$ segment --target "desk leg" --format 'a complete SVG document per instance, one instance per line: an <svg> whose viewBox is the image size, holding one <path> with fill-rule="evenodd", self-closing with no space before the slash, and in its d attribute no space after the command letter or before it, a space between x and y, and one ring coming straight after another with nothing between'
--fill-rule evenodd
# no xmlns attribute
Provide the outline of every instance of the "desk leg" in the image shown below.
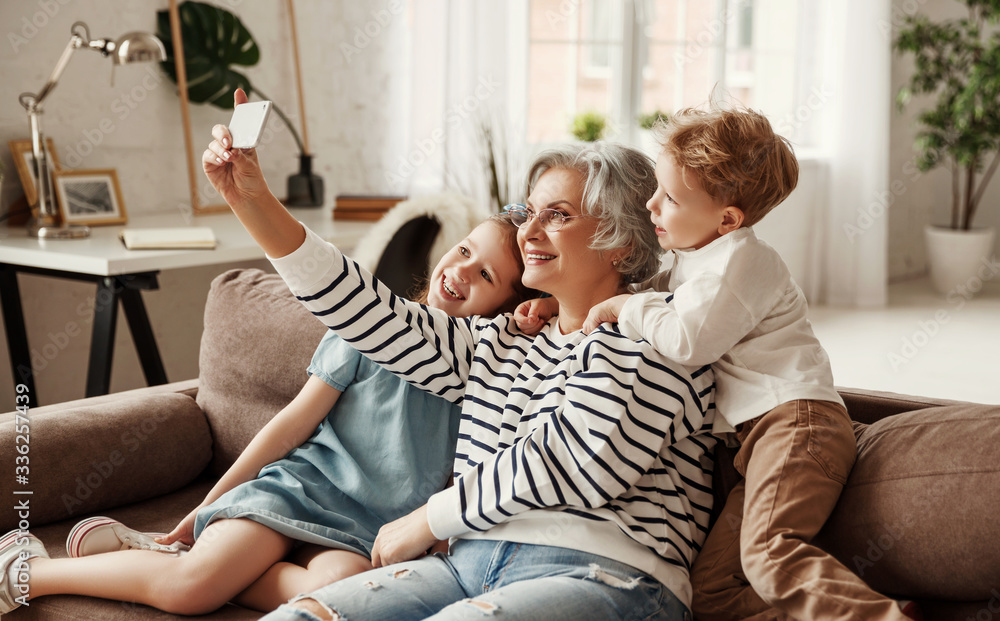
<svg viewBox="0 0 1000 621"><path fill-rule="evenodd" d="M106 277L98 282L96 299L90 356L85 395L89 397L108 394L110 386L110 380L118 307L118 301L121 289L120 283L113 277Z"/></svg>
<svg viewBox="0 0 1000 621"><path fill-rule="evenodd" d="M0 300L7 339L12 372L16 391L17 384L24 384L28 390L29 401L28 405L33 408L38 406L38 396L35 388L29 348L17 278L16 270L8 265L0 265Z"/></svg>
<svg viewBox="0 0 1000 621"><path fill-rule="evenodd" d="M165 371L147 313L139 290L127 286L120 292L122 304L148 386L166 384L167 380Z"/></svg>

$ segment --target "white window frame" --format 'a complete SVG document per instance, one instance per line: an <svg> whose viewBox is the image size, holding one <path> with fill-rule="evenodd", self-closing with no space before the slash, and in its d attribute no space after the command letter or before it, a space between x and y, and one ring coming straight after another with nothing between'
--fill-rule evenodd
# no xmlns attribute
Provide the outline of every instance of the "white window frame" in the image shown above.
<svg viewBox="0 0 1000 621"><path fill-rule="evenodd" d="M610 121L619 131L615 139L634 145L639 145L641 131L635 120L641 111L643 81L655 68L642 66L649 43L644 33L646 9L652 0L621 0L610 5L619 11L612 21L619 31L612 34L611 40L624 42L619 53L610 53ZM526 121L528 112L527 69L529 60L530 0L511 0L510 5L510 19L509 42L512 53L509 68L509 100L511 113ZM743 0L720 0L715 20L721 28L709 46L716 53L712 83L727 86L726 57L730 48L728 31L731 20L726 18L728 11L739 9L735 6ZM817 28L814 12L802 7L795 56L799 58L815 56L815 51L803 43L811 38L804 35L804 30ZM801 86L807 83L803 75L803 67L800 62L795 75L795 91L797 100L808 95ZM564 17L571 18L571 12L579 6L579 0L566 0L559 5L561 10L570 11ZM677 41L685 41L691 35L685 31L683 14L678 20ZM681 64L676 82L678 89L683 89L683 66ZM594 43L577 35L576 43ZM575 108L575 91L568 100ZM816 142L813 132L807 130L805 134ZM544 148L545 144L529 145L529 147ZM593 73L593 77L609 77L604 74ZM680 99L683 93L679 91L675 100ZM578 57L577 62L586 62Z"/></svg>

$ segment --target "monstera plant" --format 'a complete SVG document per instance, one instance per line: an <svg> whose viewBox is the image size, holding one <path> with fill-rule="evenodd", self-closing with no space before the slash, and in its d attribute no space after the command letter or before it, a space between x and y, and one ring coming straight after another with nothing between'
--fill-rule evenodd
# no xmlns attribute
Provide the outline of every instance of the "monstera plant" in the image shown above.
<svg viewBox="0 0 1000 621"><path fill-rule="evenodd" d="M189 0L179 5L183 51L187 81L188 98L191 102L210 104L229 111L234 108L233 93L238 88L242 88L250 98L271 99L249 81L242 69L257 65L260 60L260 49L250 32L238 17L225 9L209 4ZM290 131L299 149L300 172L288 178L288 204L296 206L320 206L323 201L323 184L321 178L311 173L312 155L306 152L299 134L285 113L272 99L272 107ZM164 10L157 12L157 36L163 41L167 51L167 59L160 65L170 79L177 84L177 77L169 12Z"/></svg>

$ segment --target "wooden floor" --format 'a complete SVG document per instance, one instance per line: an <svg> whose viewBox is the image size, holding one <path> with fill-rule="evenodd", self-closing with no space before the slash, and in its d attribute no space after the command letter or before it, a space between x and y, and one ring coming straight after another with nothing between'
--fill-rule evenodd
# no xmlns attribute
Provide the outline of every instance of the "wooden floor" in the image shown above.
<svg viewBox="0 0 1000 621"><path fill-rule="evenodd" d="M987 283L979 294L969 300L959 295L945 297L935 292L926 278L890 285L888 307L864 310L818 306L810 309L810 317L814 330L830 356L836 385L889 391L907 394L996 404L1000 404L1000 281Z"/></svg>

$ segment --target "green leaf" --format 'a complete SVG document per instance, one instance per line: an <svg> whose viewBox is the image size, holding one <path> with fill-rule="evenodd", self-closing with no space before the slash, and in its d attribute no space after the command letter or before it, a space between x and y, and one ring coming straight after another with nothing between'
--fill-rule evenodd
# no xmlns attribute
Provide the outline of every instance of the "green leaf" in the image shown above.
<svg viewBox="0 0 1000 621"><path fill-rule="evenodd" d="M233 92L238 88L243 88L249 95L253 90L248 77L232 67L237 66L246 67L256 65L260 59L260 51L250 32L234 14L216 6L189 0L179 5L189 100L195 103L209 103L223 109L233 109ZM158 35L167 49L167 60L160 65L172 81L176 82L176 60L173 55L173 45L168 10L157 11Z"/></svg>
<svg viewBox="0 0 1000 621"><path fill-rule="evenodd" d="M600 113L592 111L578 113L574 118L572 123L571 130L572 135L579 140L590 142L596 141L601 139L605 131L607 124L607 117Z"/></svg>
<svg viewBox="0 0 1000 621"><path fill-rule="evenodd" d="M918 116L919 131L915 141L917 167L924 172L939 166L959 165L952 173L961 176L963 167L981 171L989 155L1000 148L1000 32L984 25L1000 23L1000 0L961 0L969 9L967 18L932 22L928 17L918 14L907 17L893 40L893 48L902 55L913 54L914 70L909 82L897 90L896 103L899 108L916 103L913 95L932 95L934 99L925 107ZM962 193L967 193L966 183L961 182ZM970 197L966 196L958 202L965 205Z"/></svg>
<svg viewBox="0 0 1000 621"><path fill-rule="evenodd" d="M657 108L656 110L650 113L645 113L638 115L637 120L639 127L647 130L652 129L658 120L662 118L665 121L669 120L669 114Z"/></svg>

